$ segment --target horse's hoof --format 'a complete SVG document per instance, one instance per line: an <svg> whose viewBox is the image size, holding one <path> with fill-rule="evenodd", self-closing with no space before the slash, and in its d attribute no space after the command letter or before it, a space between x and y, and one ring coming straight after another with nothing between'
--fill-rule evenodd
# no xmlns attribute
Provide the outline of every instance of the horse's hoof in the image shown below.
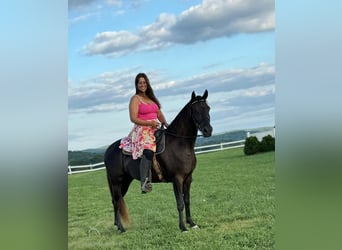
<svg viewBox="0 0 342 250"><path fill-rule="evenodd" d="M190 228L194 229L200 229L198 225L195 225Z"/></svg>
<svg viewBox="0 0 342 250"><path fill-rule="evenodd" d="M118 227L117 229L120 234L121 232L121 234L126 232L127 231L123 228L122 227Z"/></svg>

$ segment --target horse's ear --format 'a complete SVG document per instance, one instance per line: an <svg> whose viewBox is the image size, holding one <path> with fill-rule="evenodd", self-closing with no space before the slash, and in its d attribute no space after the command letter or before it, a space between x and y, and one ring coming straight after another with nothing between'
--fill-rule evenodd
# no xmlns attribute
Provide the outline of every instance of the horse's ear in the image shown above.
<svg viewBox="0 0 342 250"><path fill-rule="evenodd" d="M208 92L207 89L206 89L203 95L203 99L206 100L208 96Z"/></svg>
<svg viewBox="0 0 342 250"><path fill-rule="evenodd" d="M195 96L195 91L192 92L191 100L193 101L195 99L196 95Z"/></svg>

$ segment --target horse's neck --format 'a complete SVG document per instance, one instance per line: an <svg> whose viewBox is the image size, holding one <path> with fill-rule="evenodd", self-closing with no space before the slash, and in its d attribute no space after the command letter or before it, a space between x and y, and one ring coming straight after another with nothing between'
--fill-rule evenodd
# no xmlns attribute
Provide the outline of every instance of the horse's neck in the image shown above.
<svg viewBox="0 0 342 250"><path fill-rule="evenodd" d="M192 118L191 113L190 107L186 106L185 106L172 122L167 129L171 131L171 132L180 136L189 137L196 137L197 133L197 129Z"/></svg>

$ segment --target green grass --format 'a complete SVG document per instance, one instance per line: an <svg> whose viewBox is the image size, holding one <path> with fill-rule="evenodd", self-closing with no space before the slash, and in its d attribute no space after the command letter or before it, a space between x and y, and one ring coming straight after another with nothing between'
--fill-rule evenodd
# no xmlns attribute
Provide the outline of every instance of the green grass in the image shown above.
<svg viewBox="0 0 342 250"><path fill-rule="evenodd" d="M139 181L133 181L125 198L131 220L130 226L126 227L127 232L123 234L119 233L113 223L113 209L104 170L94 172L72 175L68 177L68 243L69 249L213 249L274 249L275 199L275 177L274 152L245 156L242 148L238 148L205 154L197 155L197 167L193 175L194 179L191 188L191 206L193 219L199 225L200 229L189 229L189 233L181 233L178 227L178 214L172 184L154 184L152 193L142 195L140 191L140 185Z"/></svg>

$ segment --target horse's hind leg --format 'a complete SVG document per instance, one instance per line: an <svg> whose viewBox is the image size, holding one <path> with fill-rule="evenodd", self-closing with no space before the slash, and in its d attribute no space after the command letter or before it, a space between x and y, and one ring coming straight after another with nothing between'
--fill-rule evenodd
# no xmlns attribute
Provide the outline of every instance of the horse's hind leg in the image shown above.
<svg viewBox="0 0 342 250"><path fill-rule="evenodd" d="M120 191L118 191L122 188L118 187L115 187L114 190L114 199L113 204L114 208L115 220L114 224L115 224L120 232L123 233L126 231L123 225L122 224L120 214L121 216L122 211L119 210L123 207L123 205L124 201Z"/></svg>
<svg viewBox="0 0 342 250"><path fill-rule="evenodd" d="M123 198L127 192L130 185L133 180L133 178L131 176L127 175L125 175L123 181L123 182L121 186L121 192Z"/></svg>
<svg viewBox="0 0 342 250"><path fill-rule="evenodd" d="M193 221L191 216L190 207L190 189L192 180L192 176L190 176L185 180L183 189L184 191L184 200L185 206L186 218L186 222L189 223L191 228L198 228L198 227Z"/></svg>
<svg viewBox="0 0 342 250"><path fill-rule="evenodd" d="M120 212L121 202L124 202L121 193L121 189L120 185L113 185L111 180L110 177L107 177L111 194L113 207L114 209L114 225L117 226L118 229L121 233L125 232L125 228L123 226L121 222L120 216Z"/></svg>

